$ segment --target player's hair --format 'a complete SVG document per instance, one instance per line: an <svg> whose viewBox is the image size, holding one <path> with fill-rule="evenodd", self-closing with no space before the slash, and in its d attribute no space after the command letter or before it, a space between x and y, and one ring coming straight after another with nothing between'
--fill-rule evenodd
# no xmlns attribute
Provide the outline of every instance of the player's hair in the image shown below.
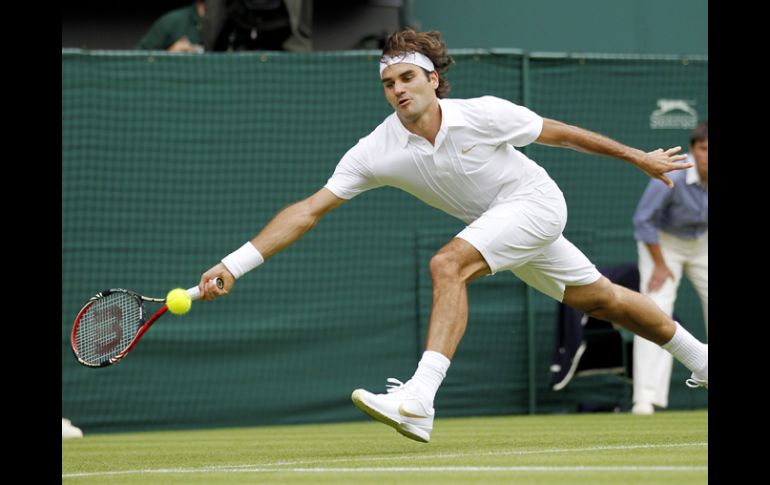
<svg viewBox="0 0 770 485"><path fill-rule="evenodd" d="M690 145L693 146L696 142L708 140L708 120L705 120L698 125L692 132L690 136Z"/></svg>
<svg viewBox="0 0 770 485"><path fill-rule="evenodd" d="M446 78L446 72L454 60L447 53L447 49L439 31L417 32L410 28L392 33L386 41L381 55L396 56L403 55L409 52L414 51L424 54L432 61L439 77L439 84L436 90L437 98L444 98L451 89L450 83Z"/></svg>

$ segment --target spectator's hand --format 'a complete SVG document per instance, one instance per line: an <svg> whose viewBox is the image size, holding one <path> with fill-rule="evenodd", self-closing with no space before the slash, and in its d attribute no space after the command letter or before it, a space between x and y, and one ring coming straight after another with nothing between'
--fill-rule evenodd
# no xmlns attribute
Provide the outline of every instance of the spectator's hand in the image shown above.
<svg viewBox="0 0 770 485"><path fill-rule="evenodd" d="M673 183L665 174L673 170L679 170L691 167L693 163L676 163L687 158L687 155L674 155L682 149L678 146L664 151L660 148L656 150L646 153L642 160L638 164L639 168L653 178L663 181L669 188L673 187Z"/></svg>
<svg viewBox="0 0 770 485"><path fill-rule="evenodd" d="M200 290L202 300L210 301L221 296L227 295L234 285L235 281L234 277L221 262L207 271L202 275L198 286ZM218 277L223 280L224 286L221 290L211 281Z"/></svg>
<svg viewBox="0 0 770 485"><path fill-rule="evenodd" d="M648 286L648 293L654 292L658 290L662 287L668 277L673 280L673 274L668 267L664 264L655 264Z"/></svg>
<svg viewBox="0 0 770 485"><path fill-rule="evenodd" d="M175 52L198 53L203 52L202 46L195 44L190 43L188 37L184 36L179 39L167 49L170 52Z"/></svg>

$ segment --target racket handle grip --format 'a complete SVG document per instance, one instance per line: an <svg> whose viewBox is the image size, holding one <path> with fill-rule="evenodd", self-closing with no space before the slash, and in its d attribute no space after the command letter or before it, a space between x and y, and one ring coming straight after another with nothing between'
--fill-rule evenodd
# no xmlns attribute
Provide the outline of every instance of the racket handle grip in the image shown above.
<svg viewBox="0 0 770 485"><path fill-rule="evenodd" d="M186 290L192 301L198 300L202 297L198 286L193 287ZM221 289L224 287L224 283L221 278L217 277L209 281L215 283L218 288Z"/></svg>

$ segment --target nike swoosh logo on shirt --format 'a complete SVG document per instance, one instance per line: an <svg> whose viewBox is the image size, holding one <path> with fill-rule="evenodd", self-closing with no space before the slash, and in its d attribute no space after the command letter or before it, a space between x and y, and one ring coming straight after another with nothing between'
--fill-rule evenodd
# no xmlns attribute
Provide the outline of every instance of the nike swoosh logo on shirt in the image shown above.
<svg viewBox="0 0 770 485"><path fill-rule="evenodd" d="M414 418L427 418L427 416L420 415L414 414L404 409L403 402L399 407L398 412L399 410L399 414L405 417Z"/></svg>
<svg viewBox="0 0 770 485"><path fill-rule="evenodd" d="M466 154L473 149L473 148L477 145L475 144L470 147L466 149L461 149L461 152L463 155Z"/></svg>

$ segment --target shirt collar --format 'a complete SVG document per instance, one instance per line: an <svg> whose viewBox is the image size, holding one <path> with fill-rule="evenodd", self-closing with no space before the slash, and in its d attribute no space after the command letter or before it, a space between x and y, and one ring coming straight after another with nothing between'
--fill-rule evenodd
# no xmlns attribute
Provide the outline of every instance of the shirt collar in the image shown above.
<svg viewBox="0 0 770 485"><path fill-rule="evenodd" d="M688 158L684 161L688 162L692 162L693 166L687 169L686 176L686 182L688 185L697 184L703 185L699 174L697 169L697 165L692 154L688 154Z"/></svg>
<svg viewBox="0 0 770 485"><path fill-rule="evenodd" d="M390 121L394 128L394 130L399 146L403 148L407 146L411 133L405 128L395 112L390 115Z"/></svg>
<svg viewBox="0 0 770 485"><path fill-rule="evenodd" d="M464 126L467 124L465 119L462 114L451 101L444 99L439 99L439 103L442 111L442 125L446 125L447 127L460 126Z"/></svg>
<svg viewBox="0 0 770 485"><path fill-rule="evenodd" d="M467 123L461 112L451 103L443 99L438 99L442 115L442 119L440 131L445 130L449 127L466 126ZM409 141L411 135L417 136L412 133L403 126L396 113L392 113L392 122L395 126L395 130L397 139L400 147L406 147Z"/></svg>

